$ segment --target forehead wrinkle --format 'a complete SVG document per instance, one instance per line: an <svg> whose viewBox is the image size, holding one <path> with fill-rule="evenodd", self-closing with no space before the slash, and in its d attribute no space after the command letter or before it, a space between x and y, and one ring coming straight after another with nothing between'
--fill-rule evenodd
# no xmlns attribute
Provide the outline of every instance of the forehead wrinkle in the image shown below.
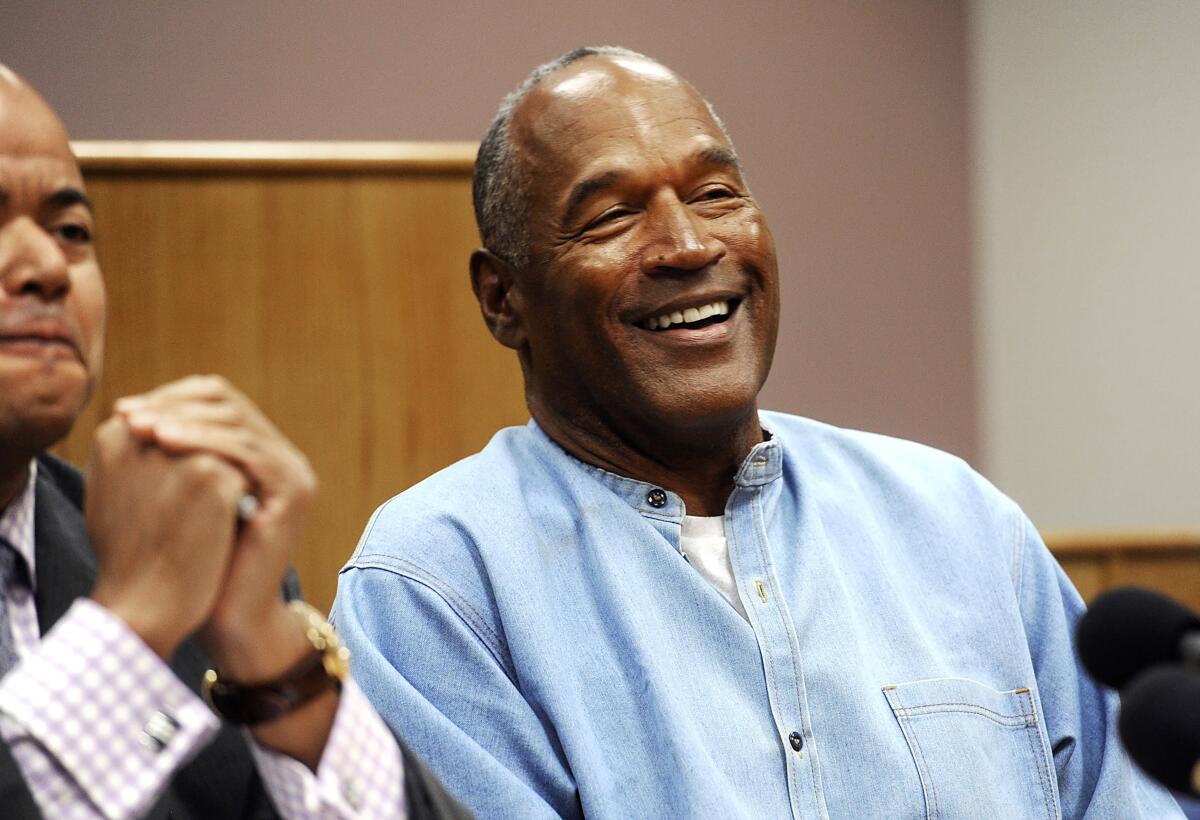
<svg viewBox="0 0 1200 820"><path fill-rule="evenodd" d="M73 155L67 149L59 150L57 146L45 144L46 140L32 134L28 145L9 146L0 138L0 205L11 205L15 197L22 199L28 198L39 209L63 209L80 204L93 214L94 208L86 193L79 167Z"/></svg>
<svg viewBox="0 0 1200 820"><path fill-rule="evenodd" d="M522 136L523 148L528 159L541 166L556 167L567 152L589 143L603 143L615 135L627 132L636 133L639 143L651 143L654 131L682 122L693 121L697 127L684 139L688 141L710 137L724 142L719 129L709 118L698 113L688 113L657 121L653 117L653 100L644 105L639 102L637 106L614 104L608 108L618 108L631 114L626 121L601 128L584 122L580 117L564 117L561 123L538 121L539 128L527 128ZM732 158L732 151L712 146L716 150L725 150ZM724 164L720 159L713 164Z"/></svg>
<svg viewBox="0 0 1200 820"><path fill-rule="evenodd" d="M568 194L560 222L560 226L568 226L574 223L582 206L593 196L617 185L628 175L628 171L620 168L600 170L588 176L574 185ZM736 157L730 148L720 144L709 144L698 147L685 156L684 165L701 164L705 166L731 170L737 170L739 166ZM660 155L657 159L665 165L673 164L670 156ZM682 115L667 122L672 123L691 118ZM701 132L692 136L692 139L704 139L707 135ZM596 135L598 138L611 131L620 129L609 129Z"/></svg>
<svg viewBox="0 0 1200 820"><path fill-rule="evenodd" d="M595 173L573 186L568 197L560 223L565 227L576 222L580 208L594 195L615 187L629 174L626 170L612 169ZM725 170L737 171L739 167L736 157L730 149L722 145L709 145L699 147L688 156L686 164L700 164Z"/></svg>

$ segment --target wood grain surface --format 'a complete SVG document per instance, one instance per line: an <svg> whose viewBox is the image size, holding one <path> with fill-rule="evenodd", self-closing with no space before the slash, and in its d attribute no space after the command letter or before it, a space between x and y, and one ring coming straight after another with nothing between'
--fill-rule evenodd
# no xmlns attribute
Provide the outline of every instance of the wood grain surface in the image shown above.
<svg viewBox="0 0 1200 820"><path fill-rule="evenodd" d="M1132 585L1150 588L1167 595L1196 610L1200 610L1200 530L1160 529L1134 529L1130 530L1080 530L1049 532L1045 534L1045 541L1086 601L1117 586Z"/></svg>
<svg viewBox="0 0 1200 820"><path fill-rule="evenodd" d="M390 496L482 446L498 428L527 420L516 356L495 342L485 330L470 288L466 260L478 241L470 201L470 164L451 154L441 166L424 155L417 167L397 161L382 169L345 153L285 171L276 157L267 168L222 160L172 171L159 157L145 167L134 156L114 165L119 145L82 159L89 193L96 206L98 250L108 286L109 314L104 378L74 433L57 450L76 464L86 463L93 429L115 399L191 373L221 373L250 396L309 457L321 482L320 498L295 562L308 598L323 610L332 602L338 570L350 554L371 512Z"/></svg>

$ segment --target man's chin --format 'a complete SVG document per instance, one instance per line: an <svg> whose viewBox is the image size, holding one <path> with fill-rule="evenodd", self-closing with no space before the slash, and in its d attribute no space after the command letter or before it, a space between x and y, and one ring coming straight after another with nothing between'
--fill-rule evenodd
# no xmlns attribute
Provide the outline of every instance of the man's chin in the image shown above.
<svg viewBox="0 0 1200 820"><path fill-rule="evenodd" d="M732 432L757 410L758 384L726 384L689 385L687 389L682 389L662 395L654 402L655 414L660 418L664 428L681 432L689 431Z"/></svg>
<svg viewBox="0 0 1200 820"><path fill-rule="evenodd" d="M90 397L91 381L86 378L66 378L36 385L17 385L26 389L7 390L7 385L0 379L0 388L7 393L0 398L0 445L11 452L18 451L33 456L56 443L68 435Z"/></svg>

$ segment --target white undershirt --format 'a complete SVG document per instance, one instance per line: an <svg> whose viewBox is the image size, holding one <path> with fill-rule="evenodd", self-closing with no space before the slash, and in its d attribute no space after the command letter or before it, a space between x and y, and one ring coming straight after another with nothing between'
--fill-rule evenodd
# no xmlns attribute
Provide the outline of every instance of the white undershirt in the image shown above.
<svg viewBox="0 0 1200 820"><path fill-rule="evenodd" d="M680 551L688 561L734 608L748 622L748 617L737 591L724 530L724 516L708 517L684 516L680 538Z"/></svg>

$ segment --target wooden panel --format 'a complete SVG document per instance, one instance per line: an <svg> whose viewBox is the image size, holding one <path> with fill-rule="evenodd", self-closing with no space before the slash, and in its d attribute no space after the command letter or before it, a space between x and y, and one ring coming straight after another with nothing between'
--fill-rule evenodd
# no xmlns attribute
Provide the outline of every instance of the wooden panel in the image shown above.
<svg viewBox="0 0 1200 820"><path fill-rule="evenodd" d="M469 286L466 258L477 242L470 202L469 165L453 157L442 166L395 163L381 170L367 163L330 162L289 173L276 162L268 168L216 163L183 172L127 164L83 163L90 194L96 205L98 246L110 293L105 375L95 399L60 452L75 463L86 462L92 429L117 398L190 373L222 373L253 398L310 459L321 481L321 495L296 561L308 598L324 609L332 602L337 571L351 552L371 511L386 498L484 445L495 429L527 420L517 359L487 335Z"/></svg>
<svg viewBox="0 0 1200 820"><path fill-rule="evenodd" d="M1163 593L1194 609L1200 609L1200 531L1185 530L1135 531L1075 531L1046 534L1045 540L1085 599L1089 601L1102 592L1118 586L1131 585L1146 587Z"/></svg>
<svg viewBox="0 0 1200 820"><path fill-rule="evenodd" d="M1060 557L1059 562L1086 602L1092 600L1106 588L1106 572L1102 562L1093 558Z"/></svg>

